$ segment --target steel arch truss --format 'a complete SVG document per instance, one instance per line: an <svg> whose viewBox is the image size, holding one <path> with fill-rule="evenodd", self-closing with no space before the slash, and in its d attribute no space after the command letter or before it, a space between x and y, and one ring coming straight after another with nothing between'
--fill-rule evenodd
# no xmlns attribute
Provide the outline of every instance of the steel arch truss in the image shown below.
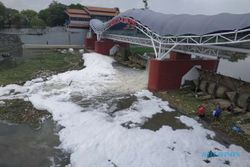
<svg viewBox="0 0 250 167"><path fill-rule="evenodd" d="M98 36L123 42L127 42L140 45L154 48L155 56L158 59L163 59L167 56L170 51L179 51L187 53L205 54L207 55L218 56L218 49L210 48L210 46L217 45L237 44L238 43L250 42L250 28L242 30L238 30L227 32L218 33L203 35L196 35L174 36L162 36L152 31L146 26L142 24L138 21L132 18L128 17L115 17L115 18L99 26L95 25L95 21L90 20L90 25L93 30ZM109 28L119 23L125 23L130 25L134 27L140 31L149 38L144 38L132 36L128 36L111 34L111 32L105 33Z"/></svg>

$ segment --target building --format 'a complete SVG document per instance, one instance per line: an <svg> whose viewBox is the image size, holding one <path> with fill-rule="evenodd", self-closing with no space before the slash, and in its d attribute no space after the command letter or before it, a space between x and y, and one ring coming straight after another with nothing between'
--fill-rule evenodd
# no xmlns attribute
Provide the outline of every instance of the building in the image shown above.
<svg viewBox="0 0 250 167"><path fill-rule="evenodd" d="M67 21L66 20L66 25L68 28L85 29L89 29L89 21L92 19L98 19L104 21L104 22L109 20L113 18L115 16L119 14L119 9L117 8L111 8L93 7L85 7L82 9L67 9L65 12L68 16L69 17Z"/></svg>
<svg viewBox="0 0 250 167"><path fill-rule="evenodd" d="M88 29L89 27L89 22L91 18L89 14L89 13L84 10L80 9L67 9L65 12L68 16L69 17L67 21L66 22L67 27L70 28L79 28Z"/></svg>

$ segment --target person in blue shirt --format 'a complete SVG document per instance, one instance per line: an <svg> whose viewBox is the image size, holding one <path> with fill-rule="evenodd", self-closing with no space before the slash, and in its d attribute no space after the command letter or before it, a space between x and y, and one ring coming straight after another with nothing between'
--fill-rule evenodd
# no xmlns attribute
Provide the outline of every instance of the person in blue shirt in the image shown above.
<svg viewBox="0 0 250 167"><path fill-rule="evenodd" d="M213 117L218 118L220 117L222 110L219 104L217 104L217 106L213 112Z"/></svg>

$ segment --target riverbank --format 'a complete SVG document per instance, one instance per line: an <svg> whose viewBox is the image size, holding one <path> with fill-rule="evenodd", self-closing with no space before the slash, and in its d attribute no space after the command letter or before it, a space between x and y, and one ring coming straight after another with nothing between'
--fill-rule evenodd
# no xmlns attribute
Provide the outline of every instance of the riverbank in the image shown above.
<svg viewBox="0 0 250 167"><path fill-rule="evenodd" d="M64 72L70 70L78 70L83 68L83 64L82 55L78 52L73 52L61 51L53 49L33 49L29 50L24 50L23 56L17 58L13 58L7 59L1 62L0 67L0 85L17 84L23 85L26 81L40 77L45 78L58 73Z"/></svg>
<svg viewBox="0 0 250 167"><path fill-rule="evenodd" d="M232 126L236 125L242 127L246 126L249 127L250 113L243 114L243 113L234 115L223 110L221 117L217 120L213 120L212 113L216 105L216 102L210 99L200 99L196 98L194 92L189 89L180 89L182 90L177 90L165 92L158 92L153 94L165 101L168 101L171 107L175 108L179 112L184 115L197 119L197 109L199 105L204 104L206 108L206 118L198 121L204 125L204 127L212 130L216 132L217 137L216 137L218 141L225 145L236 144L241 146L245 149L250 152L250 136L249 131L245 131L245 133L239 133L232 130Z"/></svg>
<svg viewBox="0 0 250 167"><path fill-rule="evenodd" d="M49 77L56 74L71 70L78 70L83 68L84 63L81 54L77 51L69 52L65 50L46 49L26 49L23 53L24 55L16 59L8 59L2 62L0 66L0 85L16 84L23 85L27 81L37 78L41 78L45 81ZM42 119L51 115L45 111L40 111L35 109L30 102L19 99L14 100L7 100L1 101L0 106L0 119L11 123L24 124L30 125L33 128L38 128ZM9 93L14 93L13 91Z"/></svg>

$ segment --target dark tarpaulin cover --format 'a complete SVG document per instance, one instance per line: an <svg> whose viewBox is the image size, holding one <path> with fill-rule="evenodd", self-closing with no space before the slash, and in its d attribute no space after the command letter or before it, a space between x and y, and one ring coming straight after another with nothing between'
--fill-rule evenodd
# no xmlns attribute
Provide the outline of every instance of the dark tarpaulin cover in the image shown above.
<svg viewBox="0 0 250 167"><path fill-rule="evenodd" d="M117 16L122 16L131 17L138 21L149 28L156 33L160 35L184 35L188 34L201 35L217 32L226 31L231 31L244 29L250 27L250 13L246 14L236 14L222 13L222 14L207 16L209 15L196 15L182 14L178 15L172 14L166 14L155 12L151 10L145 9L131 9Z"/></svg>
<svg viewBox="0 0 250 167"><path fill-rule="evenodd" d="M209 15L196 15L182 14L178 15L172 14L166 14L155 12L151 10L147 9L130 9L125 12L118 15L114 18L121 17L130 17L138 21L142 24L147 27L152 31L160 35L165 36L174 35L172 36L187 35L202 35L209 34L217 32L230 31L245 29L250 27L250 13L246 14L236 14L222 13L222 14L207 16ZM93 18L92 24L96 29L100 30L105 28L106 24Z"/></svg>

